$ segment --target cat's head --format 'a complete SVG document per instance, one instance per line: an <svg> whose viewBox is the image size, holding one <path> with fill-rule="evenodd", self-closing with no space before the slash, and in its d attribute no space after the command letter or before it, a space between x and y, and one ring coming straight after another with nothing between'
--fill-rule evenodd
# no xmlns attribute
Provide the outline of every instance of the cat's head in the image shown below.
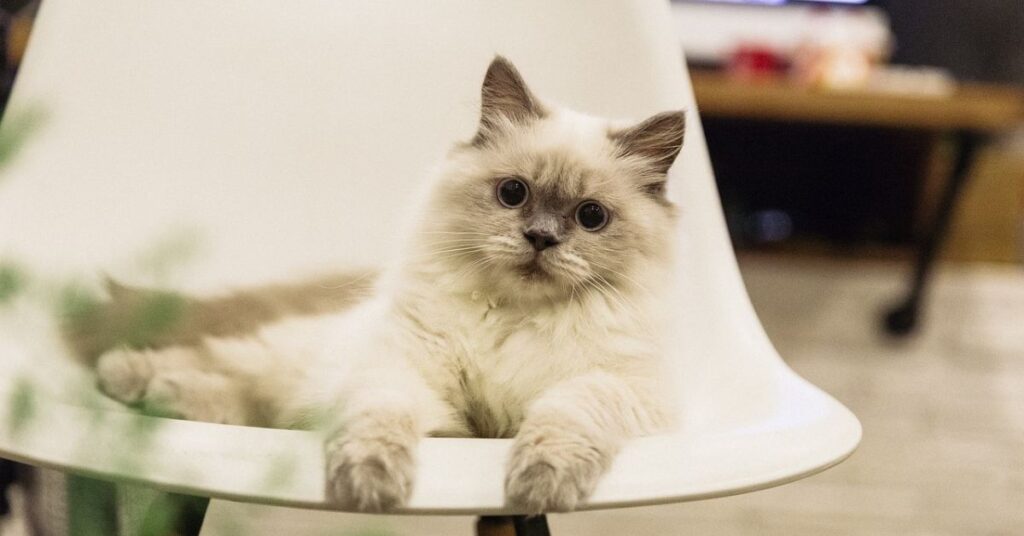
<svg viewBox="0 0 1024 536"><path fill-rule="evenodd" d="M683 111L661 113L638 123L623 125L542 104L531 92L514 66L500 56L490 64L482 88L482 108L478 131L471 141L455 147L448 157L428 209L429 215L418 238L430 256L443 261L459 281L505 299L565 299L577 292L598 288L613 289L648 278L642 272L667 261L674 226L674 206L664 197L668 170L682 147L685 119Z"/></svg>

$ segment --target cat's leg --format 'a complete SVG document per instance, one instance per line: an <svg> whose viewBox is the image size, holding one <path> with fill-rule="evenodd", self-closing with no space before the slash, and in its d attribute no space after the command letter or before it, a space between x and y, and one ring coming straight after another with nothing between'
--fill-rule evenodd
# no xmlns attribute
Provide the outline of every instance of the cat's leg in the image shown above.
<svg viewBox="0 0 1024 536"><path fill-rule="evenodd" d="M359 377L358 386L345 396L335 420L336 424L329 434L325 445L328 499L339 506L369 512L385 511L403 505L412 492L415 468L415 451L421 437L459 426L450 405L446 403L413 371L395 366Z"/></svg>
<svg viewBox="0 0 1024 536"><path fill-rule="evenodd" d="M149 413L191 420L229 424L249 424L249 410L243 380L210 366L211 357L206 347L181 346L154 350L117 349L104 353L97 363L96 372L100 389L109 396L123 403L138 407Z"/></svg>
<svg viewBox="0 0 1024 536"><path fill-rule="evenodd" d="M513 444L505 486L507 500L510 505L528 514L538 514L551 511L571 511L591 493L626 439L662 428L668 420L644 391L609 373L593 372L566 381L553 387L541 395L529 408Z"/></svg>

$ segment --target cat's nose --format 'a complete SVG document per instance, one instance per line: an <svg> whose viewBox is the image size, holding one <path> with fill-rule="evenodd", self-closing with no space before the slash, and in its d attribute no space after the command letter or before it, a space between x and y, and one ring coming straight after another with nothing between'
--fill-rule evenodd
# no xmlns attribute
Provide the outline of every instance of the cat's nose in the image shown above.
<svg viewBox="0 0 1024 536"><path fill-rule="evenodd" d="M560 243L560 240L552 233L540 230L531 229L523 232L524 236L531 244L536 251L541 251L547 248L552 247Z"/></svg>

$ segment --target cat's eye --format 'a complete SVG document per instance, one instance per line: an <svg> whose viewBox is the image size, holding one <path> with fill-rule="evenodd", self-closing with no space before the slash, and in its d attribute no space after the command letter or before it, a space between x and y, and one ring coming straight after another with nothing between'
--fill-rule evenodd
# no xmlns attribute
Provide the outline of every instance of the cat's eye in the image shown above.
<svg viewBox="0 0 1024 536"><path fill-rule="evenodd" d="M523 206L529 197L529 189L525 182L517 178L512 177L502 180L497 187L497 198L502 205L507 208L517 208Z"/></svg>
<svg viewBox="0 0 1024 536"><path fill-rule="evenodd" d="M600 230L608 223L609 219L608 211L600 204L594 201L585 201L578 206L576 212L576 222L584 229L592 232Z"/></svg>

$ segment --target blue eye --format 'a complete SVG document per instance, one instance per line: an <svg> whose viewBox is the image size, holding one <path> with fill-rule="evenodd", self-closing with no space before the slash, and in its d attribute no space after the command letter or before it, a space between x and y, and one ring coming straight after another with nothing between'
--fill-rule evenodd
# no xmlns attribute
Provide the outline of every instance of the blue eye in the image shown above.
<svg viewBox="0 0 1024 536"><path fill-rule="evenodd" d="M499 183L497 187L497 198L502 205L507 208L518 208L525 204L529 196L529 190L527 185L521 180L517 178L506 178Z"/></svg>
<svg viewBox="0 0 1024 536"><path fill-rule="evenodd" d="M607 210L600 204L594 201L585 201L579 205L576 211L576 222L584 229L592 232L600 230L608 223L609 219Z"/></svg>

